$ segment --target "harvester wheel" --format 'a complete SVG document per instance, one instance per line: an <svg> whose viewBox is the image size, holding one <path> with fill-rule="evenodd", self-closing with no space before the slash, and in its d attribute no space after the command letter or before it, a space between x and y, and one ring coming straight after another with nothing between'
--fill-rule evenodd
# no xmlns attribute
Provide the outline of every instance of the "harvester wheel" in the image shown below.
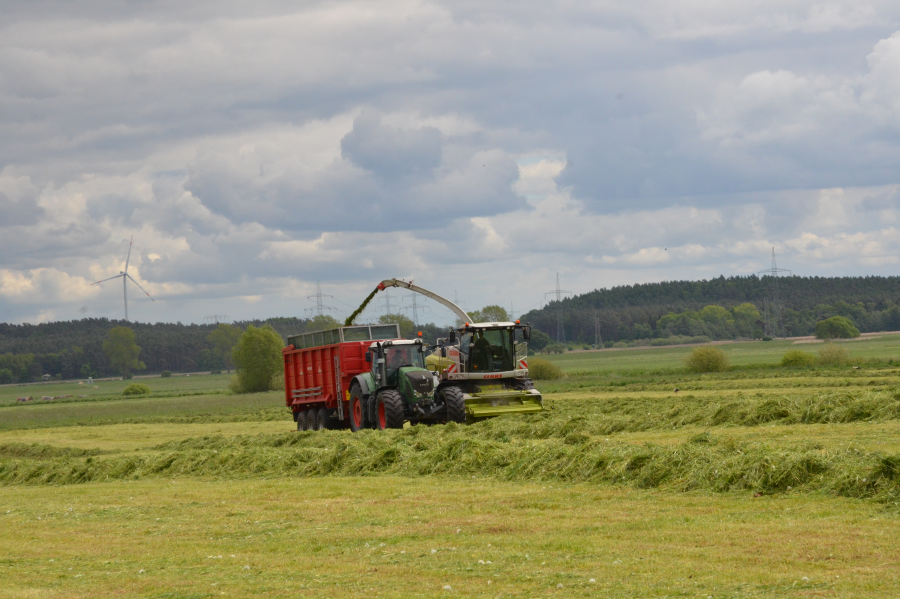
<svg viewBox="0 0 900 599"><path fill-rule="evenodd" d="M465 423L466 419L465 406L465 402L462 391L457 386L447 386L440 391L440 395L443 400L445 407L445 417L447 422Z"/></svg>
<svg viewBox="0 0 900 599"><path fill-rule="evenodd" d="M351 389L350 393L349 410L349 418L351 431L356 432L367 427L368 425L365 412L366 412L360 388L355 385Z"/></svg>
<svg viewBox="0 0 900 599"><path fill-rule="evenodd" d="M306 430L306 418L307 414L306 411L299 411L297 414L297 418L296 422L298 431L302 431Z"/></svg>
<svg viewBox="0 0 900 599"><path fill-rule="evenodd" d="M514 387L519 390L530 390L535 389L533 382L530 378L524 378L520 379L517 379Z"/></svg>
<svg viewBox="0 0 900 599"><path fill-rule="evenodd" d="M378 394L377 401L377 427L382 430L390 428L402 428L404 421L403 401L399 391L392 389L386 389Z"/></svg>
<svg viewBox="0 0 900 599"><path fill-rule="evenodd" d="M317 430L327 430L328 428L329 414L327 408L321 408L316 412L317 420Z"/></svg>

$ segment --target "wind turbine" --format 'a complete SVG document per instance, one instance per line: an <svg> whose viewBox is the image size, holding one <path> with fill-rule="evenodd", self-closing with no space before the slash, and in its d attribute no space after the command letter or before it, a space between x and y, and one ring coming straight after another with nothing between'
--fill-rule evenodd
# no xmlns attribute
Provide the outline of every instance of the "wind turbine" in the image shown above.
<svg viewBox="0 0 900 599"><path fill-rule="evenodd" d="M120 272L120 274L114 276L94 283L91 285L97 285L97 284L121 277L123 281L123 291L125 311L125 320L128 321L127 296L127 280L129 279L136 285L154 302L156 301L150 296L148 292L141 287L127 272L128 266L130 259L130 254L133 241L133 234L130 239L128 254L126 260L125 270Z"/></svg>

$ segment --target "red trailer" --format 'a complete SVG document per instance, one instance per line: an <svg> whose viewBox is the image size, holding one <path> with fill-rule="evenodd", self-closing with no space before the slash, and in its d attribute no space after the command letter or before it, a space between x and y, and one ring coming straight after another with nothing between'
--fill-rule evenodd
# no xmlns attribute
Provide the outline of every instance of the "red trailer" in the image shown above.
<svg viewBox="0 0 900 599"><path fill-rule="evenodd" d="M327 428L343 428L349 424L349 412L348 407L350 383L353 377L370 369L371 365L365 361L365 353L373 341L399 339L399 325L356 325L288 337L288 345L283 351L286 405L292 412L298 430L319 430Z"/></svg>

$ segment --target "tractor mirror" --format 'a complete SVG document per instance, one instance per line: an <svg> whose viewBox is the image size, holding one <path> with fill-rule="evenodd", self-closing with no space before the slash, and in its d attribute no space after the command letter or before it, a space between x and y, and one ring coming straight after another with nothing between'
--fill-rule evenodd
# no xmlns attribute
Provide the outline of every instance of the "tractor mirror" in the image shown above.
<svg viewBox="0 0 900 599"><path fill-rule="evenodd" d="M372 361L372 352L370 351L366 351L365 356L365 360L367 363L371 363Z"/></svg>
<svg viewBox="0 0 900 599"><path fill-rule="evenodd" d="M445 357L447 356L447 352L445 347L441 347L440 349L440 353L441 357Z"/></svg>
<svg viewBox="0 0 900 599"><path fill-rule="evenodd" d="M530 335L531 327L527 326L522 329L523 335L524 340L526 341L530 340Z"/></svg>
<svg viewBox="0 0 900 599"><path fill-rule="evenodd" d="M449 342L451 345L456 343L457 342L457 338L456 331L452 329L451 329L449 333Z"/></svg>

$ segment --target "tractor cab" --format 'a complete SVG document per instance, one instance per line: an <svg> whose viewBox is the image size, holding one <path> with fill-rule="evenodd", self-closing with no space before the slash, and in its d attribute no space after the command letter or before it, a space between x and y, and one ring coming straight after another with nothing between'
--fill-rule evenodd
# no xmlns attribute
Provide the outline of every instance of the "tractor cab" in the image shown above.
<svg viewBox="0 0 900 599"><path fill-rule="evenodd" d="M389 387L398 389L406 403L414 403L420 400L432 397L435 385L434 376L425 366L424 348L421 339L414 340L396 340L372 343L366 354L366 360L371 362L371 375L378 389Z"/></svg>

